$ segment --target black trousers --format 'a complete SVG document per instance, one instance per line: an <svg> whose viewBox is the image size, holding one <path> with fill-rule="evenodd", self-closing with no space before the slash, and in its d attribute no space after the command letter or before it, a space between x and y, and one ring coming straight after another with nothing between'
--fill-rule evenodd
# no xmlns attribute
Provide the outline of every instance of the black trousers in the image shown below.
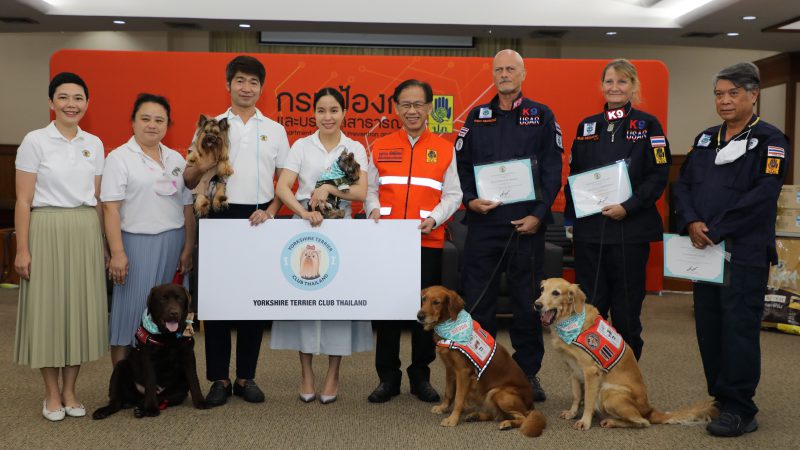
<svg viewBox="0 0 800 450"><path fill-rule="evenodd" d="M588 302L595 306L603 317L608 320L610 311L611 323L634 353L637 360L641 357L644 342L641 336L642 328L640 317L642 306L646 293L646 269L650 248L650 243L612 244L603 244L580 242L574 241L576 281L587 296Z"/></svg>
<svg viewBox="0 0 800 450"><path fill-rule="evenodd" d="M255 379L256 368L266 322L257 320L251 321L224 321L204 320L205 336L206 376L209 381L219 380L229 378L229 369L232 349L231 340L231 331L235 329L237 333L236 342L236 377L242 379ZM250 205L230 204L228 209L217 212L210 212L208 219L244 219L249 218L256 208L265 209L270 203L258 205Z"/></svg>
<svg viewBox="0 0 800 450"><path fill-rule="evenodd" d="M404 326L410 326L412 338L412 360L407 369L407 374L412 385L424 381L429 381L430 377L429 364L435 360L435 347L432 331L425 331L421 325L414 321L372 321L377 337L375 359L375 365L380 381L393 384L399 385L402 377L401 366L401 361L399 357L401 332ZM421 289L431 286L441 284L442 268L442 249L423 247L421 253Z"/></svg>
<svg viewBox="0 0 800 450"><path fill-rule="evenodd" d="M719 402L721 411L738 414L746 418L754 416L758 411L753 399L760 377L761 356L760 351L760 327L769 272L768 268L750 267L730 264L729 286L694 283L694 299L696 332L709 394Z"/></svg>
<svg viewBox="0 0 800 450"><path fill-rule="evenodd" d="M471 309L489 282L493 270L499 263L500 267L481 301L472 313L473 318L479 322L484 329L494 336L497 336L496 316L499 278L502 271L506 274L513 315L510 336L514 351L513 357L527 376L536 375L541 367L544 351L541 321L534 313L533 303L538 297L538 288L543 276L545 224L533 235L516 235L512 237L506 255L500 260L509 238L514 231L514 227L510 225L481 226L473 225L469 227L465 243L464 258L465 262L461 277L467 310ZM538 286L534 292L533 285Z"/></svg>

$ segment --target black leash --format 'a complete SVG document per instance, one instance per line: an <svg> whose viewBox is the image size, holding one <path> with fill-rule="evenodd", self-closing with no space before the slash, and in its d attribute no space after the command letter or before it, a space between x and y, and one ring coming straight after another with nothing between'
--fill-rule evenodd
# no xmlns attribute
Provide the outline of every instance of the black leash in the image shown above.
<svg viewBox="0 0 800 450"><path fill-rule="evenodd" d="M516 232L516 229L512 229L512 231L508 238L500 258L497 263L492 272L492 273L483 290L476 301L473 305L468 312L471 314L482 300L487 292L503 261L507 253L510 246L512 240L516 235L517 241L519 237L519 233ZM506 264L510 264L509 260Z"/></svg>
<svg viewBox="0 0 800 450"><path fill-rule="evenodd" d="M608 221L608 217L603 215L603 221L601 225L601 235L597 266L594 282L593 291L592 295L589 300L589 304L595 305L595 300L597 291L602 258L604 241L604 234L606 222Z"/></svg>

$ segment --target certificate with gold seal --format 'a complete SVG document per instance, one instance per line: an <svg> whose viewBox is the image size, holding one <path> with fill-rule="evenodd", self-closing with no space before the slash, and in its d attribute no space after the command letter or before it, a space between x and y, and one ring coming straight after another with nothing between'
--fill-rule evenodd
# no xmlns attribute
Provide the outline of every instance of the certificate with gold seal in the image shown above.
<svg viewBox="0 0 800 450"><path fill-rule="evenodd" d="M530 159L519 159L474 166L474 171L478 196L480 199L498 202L505 204L536 200L532 167Z"/></svg>
<svg viewBox="0 0 800 450"><path fill-rule="evenodd" d="M626 164L623 160L613 164L584 172L579 174L569 176L568 181L572 197L576 218L580 218L599 213L605 206L619 204L630 198L632 194L632 189Z"/></svg>

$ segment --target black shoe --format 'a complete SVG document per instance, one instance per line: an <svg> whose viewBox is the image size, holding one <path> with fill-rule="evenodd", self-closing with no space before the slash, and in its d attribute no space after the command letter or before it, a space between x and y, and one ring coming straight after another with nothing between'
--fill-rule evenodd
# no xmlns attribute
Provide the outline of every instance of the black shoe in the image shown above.
<svg viewBox="0 0 800 450"><path fill-rule="evenodd" d="M257 403L264 402L265 398L264 394L253 380L244 380L244 387L237 382L233 384L233 394L241 397L246 401L252 403Z"/></svg>
<svg viewBox="0 0 800 450"><path fill-rule="evenodd" d="M755 417L745 418L739 415L727 412L723 412L715 419L708 424L706 428L708 432L712 435L720 437L735 437L740 436L745 433L749 433L757 430L758 424Z"/></svg>
<svg viewBox="0 0 800 450"><path fill-rule="evenodd" d="M368 401L372 403L381 403L389 401L393 397L399 395L400 392L399 385L391 383L385 382L381 382L373 391L368 397Z"/></svg>
<svg viewBox="0 0 800 450"><path fill-rule="evenodd" d="M232 394L232 387L229 379L226 387L224 380L213 381L208 394L206 397L206 402L208 406L212 407L224 405Z"/></svg>
<svg viewBox="0 0 800 450"><path fill-rule="evenodd" d="M422 401L431 403L440 401L440 396L428 381L423 381L412 384L410 392L417 397Z"/></svg>
<svg viewBox="0 0 800 450"><path fill-rule="evenodd" d="M542 402L546 400L546 394L540 383L538 376L528 376L528 379L531 385L533 392L533 400L536 402Z"/></svg>

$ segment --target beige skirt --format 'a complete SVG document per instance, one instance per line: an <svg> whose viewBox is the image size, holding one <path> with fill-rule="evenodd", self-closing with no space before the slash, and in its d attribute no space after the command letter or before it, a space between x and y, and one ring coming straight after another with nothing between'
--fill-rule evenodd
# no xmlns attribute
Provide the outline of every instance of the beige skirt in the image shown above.
<svg viewBox="0 0 800 450"><path fill-rule="evenodd" d="M108 314L102 239L98 217L94 208L86 206L75 208L37 208L32 211L29 229L29 243L31 254L31 266L30 281L21 280L18 310L14 358L16 362L33 368L74 366L103 357L108 347Z"/></svg>

